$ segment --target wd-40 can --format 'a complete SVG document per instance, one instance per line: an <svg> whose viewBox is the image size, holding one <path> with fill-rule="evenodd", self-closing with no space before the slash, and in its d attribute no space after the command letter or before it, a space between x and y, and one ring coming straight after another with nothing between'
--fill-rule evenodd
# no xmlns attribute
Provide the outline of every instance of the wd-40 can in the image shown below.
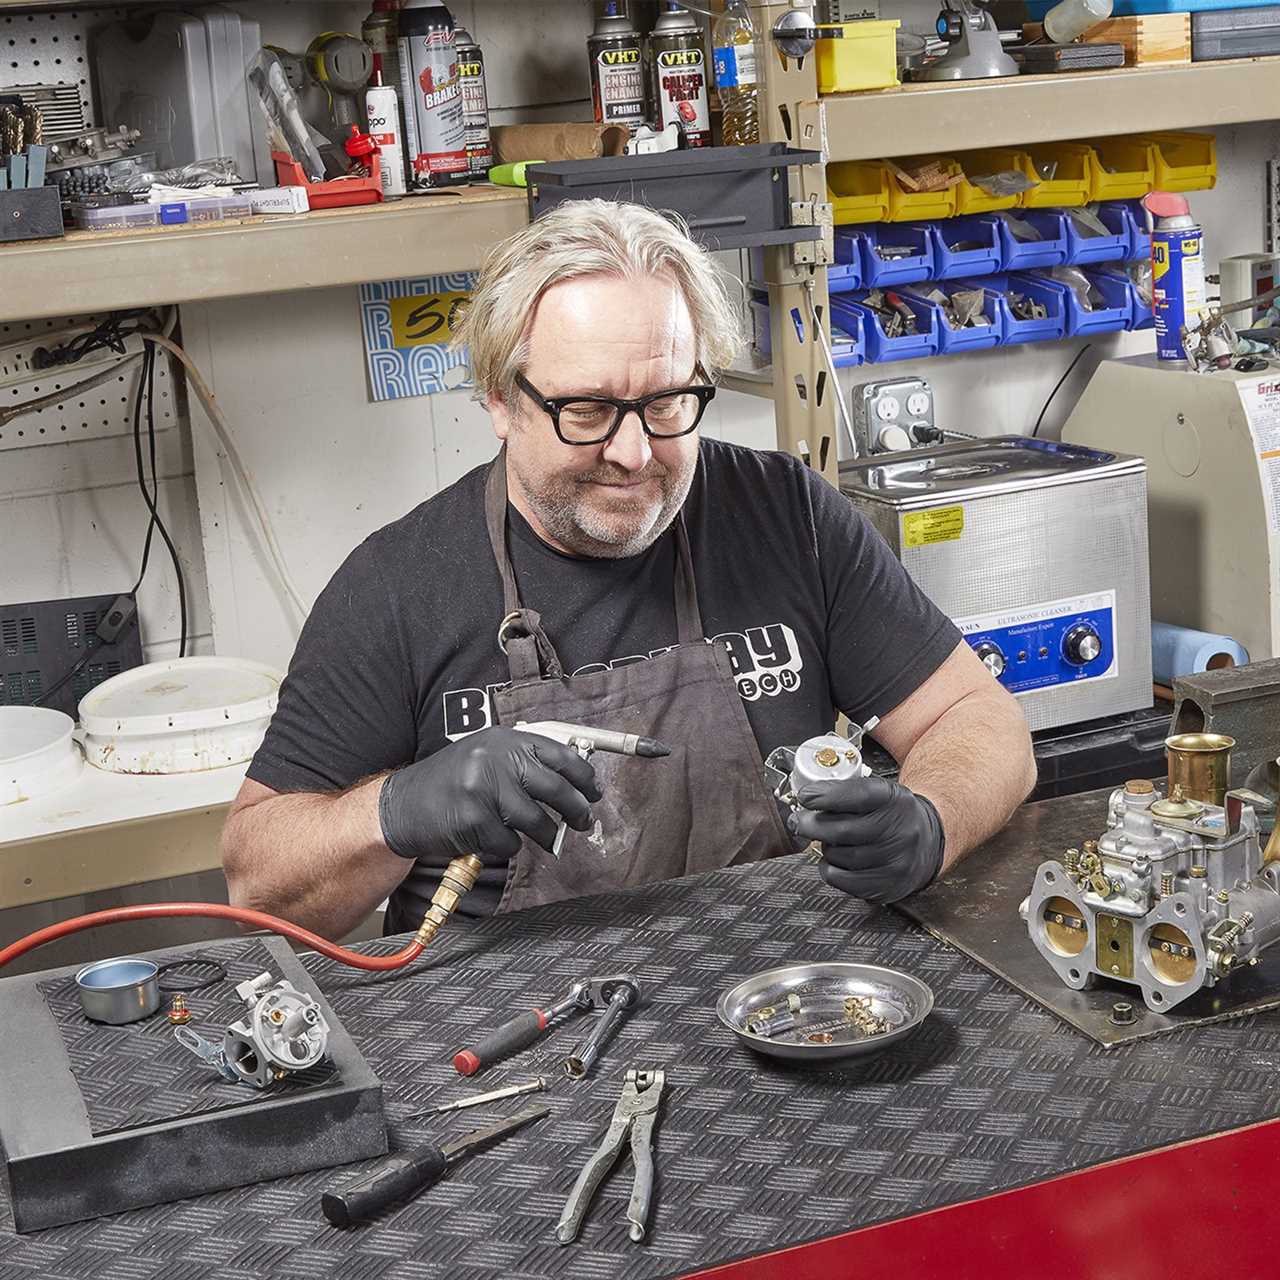
<svg viewBox="0 0 1280 1280"><path fill-rule="evenodd" d="M456 29L456 51L461 82L465 145L468 159L468 171L472 178L483 179L493 164L484 62L482 51L467 29L458 25Z"/></svg>
<svg viewBox="0 0 1280 1280"><path fill-rule="evenodd" d="M623 125L633 132L646 120L645 90L640 36L629 18L624 0L606 0L587 45L590 62L592 94L596 121L608 125Z"/></svg>
<svg viewBox="0 0 1280 1280"><path fill-rule="evenodd" d="M649 38L649 61L651 89L656 127L661 130L673 123L677 124L689 147L710 146L711 136L707 80L707 64L701 27L697 19L676 0L666 0L664 8Z"/></svg>
<svg viewBox="0 0 1280 1280"><path fill-rule="evenodd" d="M463 118L461 83L457 63L454 20L446 6L433 0L409 0L400 12L399 45L407 148L413 181L420 186L440 186L466 181L469 177Z"/></svg>
<svg viewBox="0 0 1280 1280"><path fill-rule="evenodd" d="M1191 216L1187 200L1180 195L1157 191L1145 197L1142 203L1156 220L1152 233L1152 276L1153 306L1158 359L1184 362L1188 358L1181 339L1182 328L1194 328L1206 306L1202 229Z"/></svg>

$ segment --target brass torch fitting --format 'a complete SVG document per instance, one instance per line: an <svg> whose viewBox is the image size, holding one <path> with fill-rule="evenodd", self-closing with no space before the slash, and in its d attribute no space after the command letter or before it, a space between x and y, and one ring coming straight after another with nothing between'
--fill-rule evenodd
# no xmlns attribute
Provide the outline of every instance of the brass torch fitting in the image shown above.
<svg viewBox="0 0 1280 1280"><path fill-rule="evenodd" d="M475 855L465 855L450 862L444 872L414 940L425 948L456 908L462 897L474 887L484 864Z"/></svg>

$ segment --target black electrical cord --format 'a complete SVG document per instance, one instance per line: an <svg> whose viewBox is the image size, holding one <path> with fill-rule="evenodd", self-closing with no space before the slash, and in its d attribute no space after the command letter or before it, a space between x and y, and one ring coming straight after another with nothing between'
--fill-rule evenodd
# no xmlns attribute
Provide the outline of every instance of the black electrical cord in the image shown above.
<svg viewBox="0 0 1280 1280"><path fill-rule="evenodd" d="M1031 437L1037 437L1045 415L1054 398L1074 369L1079 361L1091 347L1091 343L1086 343L1071 361L1044 403L1031 433Z"/></svg>
<svg viewBox="0 0 1280 1280"><path fill-rule="evenodd" d="M40 370L77 362L98 349L107 348L121 355L127 354L126 339L150 327L142 322L150 314L147 308L111 312L97 327L88 333L78 335L66 343L50 348L37 348L32 357L33 368Z"/></svg>

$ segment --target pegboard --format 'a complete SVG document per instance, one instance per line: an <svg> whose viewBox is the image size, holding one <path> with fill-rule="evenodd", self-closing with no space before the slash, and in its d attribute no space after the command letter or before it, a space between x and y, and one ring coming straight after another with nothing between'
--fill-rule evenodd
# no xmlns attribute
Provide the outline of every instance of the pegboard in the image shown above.
<svg viewBox="0 0 1280 1280"><path fill-rule="evenodd" d="M33 13L22 12L0 16L0 91L25 85L74 85L78 91L84 127L95 125L90 49L90 34L93 28L106 22L124 20L127 11L123 8L81 10L61 10ZM54 128L50 136L67 136L65 130Z"/></svg>
<svg viewBox="0 0 1280 1280"><path fill-rule="evenodd" d="M78 362L41 371L30 367L35 348L60 344L79 330L91 330L103 317L89 316L0 323L0 451L87 439L133 434L133 406L143 362L136 360L106 382L40 410L4 421L3 410L78 383L121 359L117 353L102 350ZM177 425L174 388L167 357L156 361L154 384L155 424L158 431ZM128 354L141 350L141 340L135 336L127 341Z"/></svg>

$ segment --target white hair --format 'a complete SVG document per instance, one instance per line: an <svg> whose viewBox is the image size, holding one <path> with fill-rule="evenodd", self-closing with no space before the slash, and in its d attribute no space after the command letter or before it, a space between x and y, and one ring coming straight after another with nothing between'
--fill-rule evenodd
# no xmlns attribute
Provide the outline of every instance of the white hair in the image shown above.
<svg viewBox="0 0 1280 1280"><path fill-rule="evenodd" d="M495 247L486 257L476 286L453 336L452 345L469 347L473 380L479 395L510 399L515 389L515 378L527 357L527 332L539 299L550 287L570 279L599 275L627 278L668 278L681 290L692 320L699 360L709 376L732 360L742 341L739 313L711 256L691 239L683 219L636 204L592 199L562 203Z"/></svg>

